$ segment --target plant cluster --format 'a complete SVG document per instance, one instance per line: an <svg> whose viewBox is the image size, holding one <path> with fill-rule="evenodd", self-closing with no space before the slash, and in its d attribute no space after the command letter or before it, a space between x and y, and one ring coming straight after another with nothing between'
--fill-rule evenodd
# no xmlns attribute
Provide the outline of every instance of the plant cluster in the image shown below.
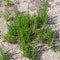
<svg viewBox="0 0 60 60"><path fill-rule="evenodd" d="M0 47L0 60L9 60L9 53L5 53Z"/></svg>
<svg viewBox="0 0 60 60"><path fill-rule="evenodd" d="M8 31L9 29L8 33L4 36L5 41L9 42L10 43L14 43L18 42L19 45L22 50L23 50L24 54L23 55L33 60L40 60L40 59L37 54L38 49L35 43L32 42L37 41L41 43L47 42L45 43L49 44L50 47L54 46L53 45L54 40L54 36L52 31L51 28L46 27L48 20L47 9L47 5L46 1L43 1L42 8L38 10L40 11L38 11L36 15L35 13L32 17L29 13L29 10L27 14L22 14L24 13L19 12L17 8L14 10L15 14L15 18L11 21L10 20L10 24L8 26Z"/></svg>
<svg viewBox="0 0 60 60"><path fill-rule="evenodd" d="M8 21L9 21L9 17L10 19L9 15L9 14L10 13L6 12L4 14L4 19Z"/></svg>
<svg viewBox="0 0 60 60"><path fill-rule="evenodd" d="M6 6L11 6L11 1L10 0L6 0Z"/></svg>

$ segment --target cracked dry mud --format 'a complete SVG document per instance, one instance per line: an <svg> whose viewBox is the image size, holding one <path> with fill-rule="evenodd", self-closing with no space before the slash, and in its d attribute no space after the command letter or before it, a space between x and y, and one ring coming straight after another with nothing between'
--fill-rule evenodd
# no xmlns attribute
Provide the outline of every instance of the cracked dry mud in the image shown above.
<svg viewBox="0 0 60 60"><path fill-rule="evenodd" d="M17 6L20 11L23 12L27 12L28 10L28 4L29 6L29 10L31 15L32 13L33 15L34 11L35 13L38 8L41 2L39 1L41 0L31 0L31 3L30 0L10 0L13 2L13 6L12 6L8 8L5 7L5 0L0 0L0 48L1 48L5 51L9 51L10 53L10 60L30 60L28 58L24 57L22 57L22 53L23 53L19 48L18 44L12 44L5 42L4 41L3 36L6 32L7 34L7 30L8 31L6 22L3 17L4 12L7 10L11 15L12 17L14 15L13 12L15 6ZM58 35L56 39L56 45L60 46L60 35L59 37L60 31L60 0L47 0L50 5L50 7L48 9L48 13L49 17L50 25L55 32L55 34L57 34ZM60 52L53 52L53 51L49 49L50 50L47 50L42 53L41 60L60 60ZM11 13L12 11L12 15ZM33 2L32 3L32 1L33 1Z"/></svg>

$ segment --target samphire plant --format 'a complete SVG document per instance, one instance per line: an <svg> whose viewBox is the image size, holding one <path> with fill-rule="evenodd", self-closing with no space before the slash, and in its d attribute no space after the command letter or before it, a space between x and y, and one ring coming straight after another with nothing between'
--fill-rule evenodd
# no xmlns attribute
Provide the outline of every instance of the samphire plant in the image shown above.
<svg viewBox="0 0 60 60"><path fill-rule="evenodd" d="M9 17L10 19L9 15L9 14L10 13L6 12L4 14L4 19L8 21L9 21Z"/></svg>
<svg viewBox="0 0 60 60"><path fill-rule="evenodd" d="M10 0L6 0L6 6L11 6L11 1Z"/></svg>
<svg viewBox="0 0 60 60"><path fill-rule="evenodd" d="M0 60L9 60L9 53L7 52L6 54L0 47Z"/></svg>
<svg viewBox="0 0 60 60"><path fill-rule="evenodd" d="M32 17L29 13L29 10L28 13L24 14L24 13L19 12L17 8L14 10L15 16L16 17L12 20L11 20L9 25L8 26L8 32L4 37L5 41L12 43L14 43L18 42L18 43L20 47L24 53L23 55L31 59L32 60L40 60L39 56L37 54L38 49L35 43L33 42L37 41L41 43L45 43L44 42L49 45L49 46L53 48L54 44L53 45L54 40L54 36L51 28L49 27L48 29L47 24L48 20L47 9L47 4L45 0L43 0L42 8L38 10L40 11L38 11L36 15L35 13Z"/></svg>

